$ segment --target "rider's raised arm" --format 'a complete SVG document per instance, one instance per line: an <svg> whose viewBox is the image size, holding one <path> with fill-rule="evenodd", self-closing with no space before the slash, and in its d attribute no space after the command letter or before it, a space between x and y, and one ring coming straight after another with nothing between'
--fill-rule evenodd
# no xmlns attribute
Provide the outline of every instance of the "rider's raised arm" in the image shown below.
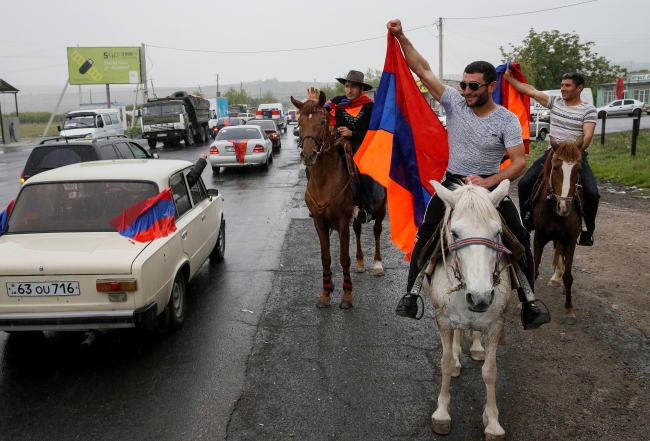
<svg viewBox="0 0 650 441"><path fill-rule="evenodd" d="M517 92L527 95L535 100L545 107L548 107L549 96L546 94L537 90L536 88L529 84L526 84L519 81L512 76L511 71L508 64L504 77L508 83L509 83L514 87Z"/></svg>
<svg viewBox="0 0 650 441"><path fill-rule="evenodd" d="M398 39L410 69L415 73L438 102L444 92L445 87L441 81L434 75L429 64L417 51L412 44L404 34L400 20L392 20L387 25L389 32Z"/></svg>

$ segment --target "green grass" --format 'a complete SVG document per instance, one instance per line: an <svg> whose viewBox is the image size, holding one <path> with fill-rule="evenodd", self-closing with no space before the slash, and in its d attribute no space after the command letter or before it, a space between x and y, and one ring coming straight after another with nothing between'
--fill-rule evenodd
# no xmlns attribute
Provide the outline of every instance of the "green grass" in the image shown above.
<svg viewBox="0 0 650 441"><path fill-rule="evenodd" d="M631 132L626 132L606 135L605 144L600 145L600 136L595 136L588 150L589 154L588 161L597 179L616 182L628 186L636 186L640 188L650 189L650 130L643 130L637 139L636 156L631 156ZM533 142L531 146L530 153L527 157L527 167L542 155L548 146L547 142ZM648 189L644 193L649 194Z"/></svg>
<svg viewBox="0 0 650 441"><path fill-rule="evenodd" d="M20 134L21 138L34 138L43 136L43 133L47 124L45 123L31 123L29 124L20 124ZM60 122L53 122L49 129L47 136L58 136L57 124L62 125Z"/></svg>

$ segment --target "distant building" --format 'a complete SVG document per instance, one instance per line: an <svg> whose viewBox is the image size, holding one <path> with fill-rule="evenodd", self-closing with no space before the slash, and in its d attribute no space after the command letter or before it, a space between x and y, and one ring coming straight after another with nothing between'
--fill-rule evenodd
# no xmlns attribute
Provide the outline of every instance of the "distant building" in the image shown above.
<svg viewBox="0 0 650 441"><path fill-rule="evenodd" d="M624 80L625 88L623 96L623 99L633 99L649 104L650 86L650 73L629 73ZM608 104L617 99L616 94L616 82L598 85L596 100L596 107L600 107Z"/></svg>

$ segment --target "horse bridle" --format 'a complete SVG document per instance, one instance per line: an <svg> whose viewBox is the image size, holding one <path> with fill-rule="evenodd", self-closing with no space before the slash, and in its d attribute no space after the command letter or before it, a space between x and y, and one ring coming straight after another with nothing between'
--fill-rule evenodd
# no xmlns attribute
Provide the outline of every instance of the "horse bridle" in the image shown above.
<svg viewBox="0 0 650 441"><path fill-rule="evenodd" d="M324 129L323 139L319 140L315 137L311 135L307 135L303 137L300 137L297 144L297 148L302 150L304 143L304 141L311 138L318 147L316 151L317 155L323 152L327 152L331 147L331 143L326 143L325 139L328 129ZM316 112L317 113L325 113L324 109ZM327 144L327 149L326 147Z"/></svg>
<svg viewBox="0 0 650 441"><path fill-rule="evenodd" d="M498 241L493 241L489 239L480 237L473 237L459 240L449 243L449 250L453 255L454 264L451 267L455 277L459 281L455 285L450 281L450 287L447 293L455 292L466 287L459 266L457 255L458 250L471 245L482 245L497 251L497 259L495 263L495 267L493 273L493 287L501 283L501 273L508 265L499 271L499 265L504 254L513 254L510 250L503 245L501 234L497 236ZM449 234L449 229L446 230ZM444 250L443 257L444 259Z"/></svg>
<svg viewBox="0 0 650 441"><path fill-rule="evenodd" d="M566 197L558 196L554 191L552 178L553 172L552 166L549 177L549 193L545 199L549 200L553 198L558 202L564 202L573 203L573 199L577 194L579 189L582 187L580 183L580 174L578 174L578 179L575 185L575 189L572 197Z"/></svg>

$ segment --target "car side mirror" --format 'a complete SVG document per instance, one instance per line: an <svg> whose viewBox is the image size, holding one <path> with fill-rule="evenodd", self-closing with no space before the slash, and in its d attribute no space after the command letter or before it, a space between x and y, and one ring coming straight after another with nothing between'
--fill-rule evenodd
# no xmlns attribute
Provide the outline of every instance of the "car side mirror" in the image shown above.
<svg viewBox="0 0 650 441"><path fill-rule="evenodd" d="M207 189L207 192L208 196L212 199L212 197L218 197L219 195L219 191L216 189Z"/></svg>
<svg viewBox="0 0 650 441"><path fill-rule="evenodd" d="M152 156L153 159L159 159L159 154L157 153L153 153Z"/></svg>

